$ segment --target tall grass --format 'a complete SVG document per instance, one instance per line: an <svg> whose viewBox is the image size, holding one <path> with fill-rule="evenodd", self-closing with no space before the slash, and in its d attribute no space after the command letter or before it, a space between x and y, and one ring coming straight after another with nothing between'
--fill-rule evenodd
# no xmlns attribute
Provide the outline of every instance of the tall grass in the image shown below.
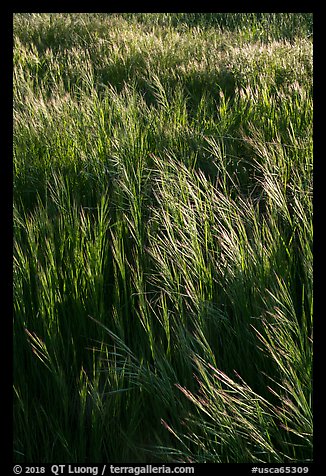
<svg viewBox="0 0 326 476"><path fill-rule="evenodd" d="M308 14L16 14L14 20L14 455L17 462L160 462L164 461L221 462L299 462L312 460L312 127L312 15Z"/></svg>

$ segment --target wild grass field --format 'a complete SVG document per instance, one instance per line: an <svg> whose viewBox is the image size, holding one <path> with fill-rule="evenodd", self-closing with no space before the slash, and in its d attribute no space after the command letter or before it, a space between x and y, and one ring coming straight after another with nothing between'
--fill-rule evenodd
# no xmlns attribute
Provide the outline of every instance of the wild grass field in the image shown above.
<svg viewBox="0 0 326 476"><path fill-rule="evenodd" d="M313 279L312 266L313 48L312 14L289 13L135 14L14 14L14 158L14 461L31 463L262 462L307 462L312 460L312 304Z"/></svg>

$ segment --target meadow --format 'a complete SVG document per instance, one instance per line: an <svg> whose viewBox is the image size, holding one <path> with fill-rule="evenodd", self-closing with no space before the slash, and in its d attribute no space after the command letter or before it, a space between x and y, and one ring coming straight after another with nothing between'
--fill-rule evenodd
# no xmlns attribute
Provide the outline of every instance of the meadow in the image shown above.
<svg viewBox="0 0 326 476"><path fill-rule="evenodd" d="M312 461L313 263L312 193L313 149L313 54L312 13L121 14L15 13L14 17L13 152L14 184L14 317L13 321L14 419L14 461L33 463L129 463L164 462L223 463L256 462L275 463Z"/></svg>

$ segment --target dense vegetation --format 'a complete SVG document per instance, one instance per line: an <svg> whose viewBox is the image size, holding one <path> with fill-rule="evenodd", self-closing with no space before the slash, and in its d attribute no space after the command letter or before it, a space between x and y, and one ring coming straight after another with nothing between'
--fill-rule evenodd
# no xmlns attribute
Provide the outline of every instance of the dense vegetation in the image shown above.
<svg viewBox="0 0 326 476"><path fill-rule="evenodd" d="M17 462L256 462L296 462L312 460L312 71L312 14L66 14L14 14L14 457Z"/></svg>

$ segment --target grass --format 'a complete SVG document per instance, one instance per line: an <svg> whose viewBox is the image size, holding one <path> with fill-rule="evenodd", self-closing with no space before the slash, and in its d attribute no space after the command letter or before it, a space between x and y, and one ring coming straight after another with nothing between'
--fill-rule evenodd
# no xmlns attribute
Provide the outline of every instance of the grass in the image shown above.
<svg viewBox="0 0 326 476"><path fill-rule="evenodd" d="M42 463L53 461L82 463L93 462L306 462L312 460L312 174L312 14L14 14L14 457L17 462Z"/></svg>

